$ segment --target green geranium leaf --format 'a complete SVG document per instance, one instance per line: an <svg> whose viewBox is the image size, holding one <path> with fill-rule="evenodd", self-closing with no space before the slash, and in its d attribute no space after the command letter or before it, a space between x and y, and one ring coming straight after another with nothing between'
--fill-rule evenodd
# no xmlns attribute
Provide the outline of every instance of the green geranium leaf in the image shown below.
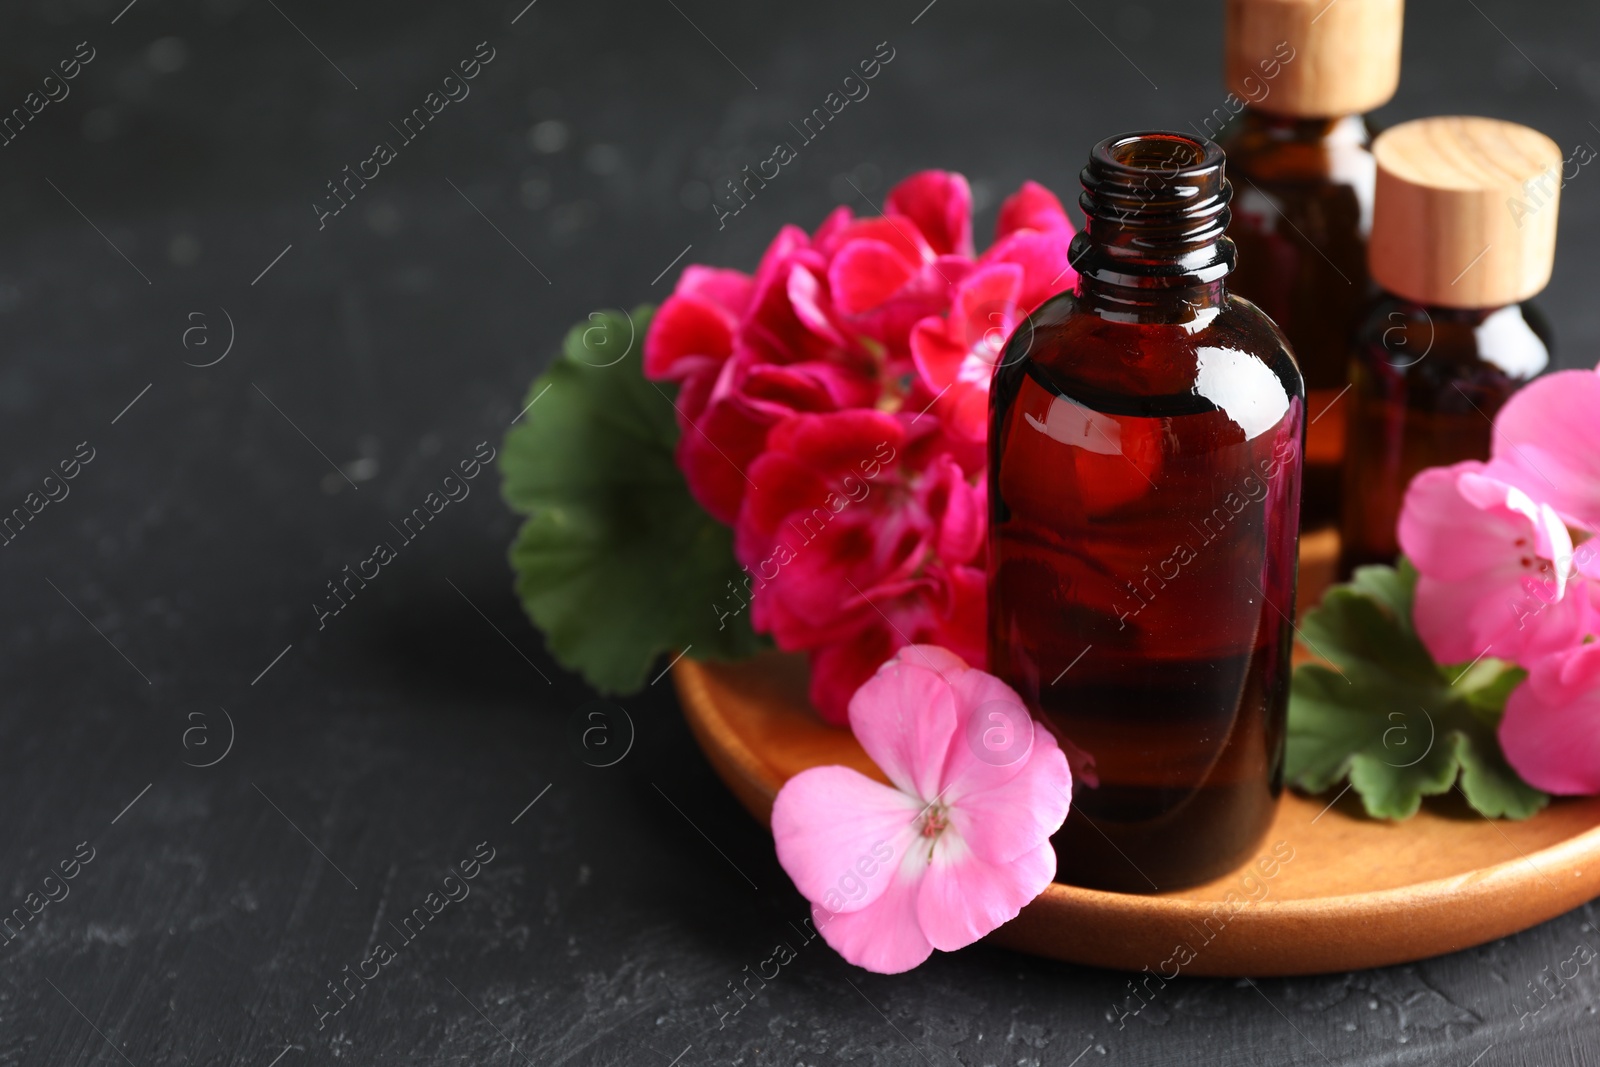
<svg viewBox="0 0 1600 1067"><path fill-rule="evenodd" d="M678 435L671 385L648 382L642 374L642 341L654 309L643 305L630 313L597 312L566 335L563 352L529 389L526 413L506 438L500 462L503 498L514 511L528 516L509 554L520 599L556 659L605 694L632 692L642 686L654 661L664 652L685 647L694 658L736 658L763 648L728 586L744 577L733 556L731 531L712 519L692 498L673 457Z"/></svg>
<svg viewBox="0 0 1600 1067"><path fill-rule="evenodd" d="M1401 557L1396 567L1382 566L1362 566L1354 570L1351 585L1355 590L1366 594L1379 601L1393 617L1396 624L1409 634L1413 632L1412 611L1417 574L1415 568L1408 559Z"/></svg>
<svg viewBox="0 0 1600 1067"><path fill-rule="evenodd" d="M1286 773L1293 786L1319 794L1347 777L1370 816L1400 820L1415 814L1424 796L1441 794L1458 785L1472 807L1489 817L1527 818L1543 808L1550 798L1524 783L1506 762L1495 732L1511 690L1526 677L1526 671L1487 656L1467 665L1437 666L1410 623L1417 571L1403 558L1398 567L1359 567L1351 584L1333 587L1303 621L1301 629L1306 646L1333 665L1305 664L1295 670L1291 686Z"/></svg>

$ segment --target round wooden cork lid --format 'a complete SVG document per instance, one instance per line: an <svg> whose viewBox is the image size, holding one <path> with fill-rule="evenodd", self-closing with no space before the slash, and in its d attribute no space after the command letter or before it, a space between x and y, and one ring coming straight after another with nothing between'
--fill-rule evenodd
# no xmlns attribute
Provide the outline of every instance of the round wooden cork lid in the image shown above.
<svg viewBox="0 0 1600 1067"><path fill-rule="evenodd" d="M1226 81L1233 94L1257 109L1286 116L1314 118L1358 114L1382 105L1394 95L1399 77L1404 0L1226 0Z"/></svg>
<svg viewBox="0 0 1600 1067"><path fill-rule="evenodd" d="M1563 160L1558 145L1542 133L1514 123L1479 117L1435 117L1408 122L1381 133L1373 145L1378 171L1368 265L1374 280L1388 291L1423 304L1462 308L1490 308L1523 301L1546 287L1552 271Z"/></svg>

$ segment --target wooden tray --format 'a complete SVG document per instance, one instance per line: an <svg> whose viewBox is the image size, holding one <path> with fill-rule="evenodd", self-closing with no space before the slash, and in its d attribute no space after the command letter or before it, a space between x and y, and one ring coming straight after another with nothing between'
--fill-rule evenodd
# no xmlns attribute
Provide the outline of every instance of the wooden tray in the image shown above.
<svg viewBox="0 0 1600 1067"><path fill-rule="evenodd" d="M1463 949L1528 928L1600 896L1600 798L1555 800L1542 814L1524 822L1491 821L1472 811L1456 793L1427 803L1417 816L1397 824L1367 819L1354 796L1309 798L1287 793L1261 852L1282 841L1294 854L1271 878L1244 884L1247 868L1192 889L1156 895L1129 895L1054 884L990 939L1020 951L1081 964L1170 974L1181 960L1183 974L1264 976L1319 973L1400 963ZM767 823L776 792L789 777L810 766L839 763L884 780L847 729L825 725L808 706L804 658L772 653L732 665L679 660L672 672L688 722L718 774L753 815ZM1301 560L1301 604L1316 604L1331 574L1338 543L1329 533L1304 538Z"/></svg>

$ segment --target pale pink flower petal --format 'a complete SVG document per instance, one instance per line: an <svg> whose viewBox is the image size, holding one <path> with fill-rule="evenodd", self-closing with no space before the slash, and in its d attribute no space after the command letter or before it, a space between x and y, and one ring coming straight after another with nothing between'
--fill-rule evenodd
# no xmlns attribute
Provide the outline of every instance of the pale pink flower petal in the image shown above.
<svg viewBox="0 0 1600 1067"><path fill-rule="evenodd" d="M1413 615L1417 632L1436 660L1442 663L1466 662L1487 654L1527 665L1582 638L1589 621L1586 599L1565 599L1572 548L1567 528L1548 505L1536 504L1521 490L1489 475L1493 469L1475 461L1420 472L1408 488L1398 527L1400 545L1419 572Z"/></svg>
<svg viewBox="0 0 1600 1067"><path fill-rule="evenodd" d="M949 673L957 710L956 734L962 739L950 747L941 778L941 795L949 805L969 796L990 791L1018 776L1029 766L1037 772L1044 762L1031 760L1035 740L1049 748L1055 745L1048 731L1034 729L1032 718L1015 691L1002 680L984 671L962 670Z"/></svg>
<svg viewBox="0 0 1600 1067"><path fill-rule="evenodd" d="M1600 579L1600 538L1592 538L1575 547L1573 558L1573 564L1579 574L1592 579Z"/></svg>
<svg viewBox="0 0 1600 1067"><path fill-rule="evenodd" d="M989 788L968 791L951 789L961 797L950 809L951 824L975 855L992 864L1012 863L1062 826L1070 806L1072 777L1064 754L1053 737L1044 727L1034 727L1032 753L1015 774ZM983 773L974 773L970 777L981 778Z"/></svg>
<svg viewBox="0 0 1600 1067"><path fill-rule="evenodd" d="M1498 732L1507 760L1524 780L1547 793L1582 795L1600 793L1600 644L1592 643L1549 657L1534 666L1527 681L1512 691Z"/></svg>
<svg viewBox="0 0 1600 1067"><path fill-rule="evenodd" d="M890 866L895 857L902 857L916 836L914 820L922 804L910 796L841 766L822 766L803 771L787 782L774 802L771 823L779 861L803 895L836 912L854 912L871 904L883 894L898 863Z"/></svg>
<svg viewBox="0 0 1600 1067"><path fill-rule="evenodd" d="M931 954L933 946L923 932L918 919L917 898L922 875L927 866L926 851L908 853L883 893L872 905L855 912L833 913L813 901L812 911L814 924L826 942L850 963L883 974L901 973L922 964Z"/></svg>
<svg viewBox="0 0 1600 1067"><path fill-rule="evenodd" d="M1462 580L1498 563L1504 558L1504 531L1497 529L1488 536L1476 536L1464 541L1459 537L1463 530L1475 531L1482 518L1481 509L1463 496L1458 484L1462 474L1482 472L1487 465L1476 461L1467 461L1448 467L1427 469L1418 474L1409 485L1404 499L1397 532L1403 552L1419 568L1444 580ZM1515 523L1506 528L1515 530Z"/></svg>
<svg viewBox="0 0 1600 1067"><path fill-rule="evenodd" d="M941 776L955 730L957 718L954 697L947 675L969 668L959 658L937 646L914 645L903 648L857 691L850 703L850 723L855 736L872 759L897 788L927 802L937 796L942 785Z"/></svg>
<svg viewBox="0 0 1600 1067"><path fill-rule="evenodd" d="M1532 548L1545 559L1568 558L1572 547L1570 535L1560 517L1549 505L1536 502L1524 492L1497 476L1501 468L1491 465L1482 472L1465 472L1458 478L1457 487L1462 497L1476 507L1488 512L1509 513L1520 517L1533 527L1534 540Z"/></svg>
<svg viewBox="0 0 1600 1067"><path fill-rule="evenodd" d="M990 864L975 856L960 836L945 833L935 843L931 865L923 876L917 900L917 915L921 930L934 947L949 952L973 943L1011 919L1051 883L1056 869L1056 854L1047 840L1011 863L1002 865Z"/></svg>
<svg viewBox="0 0 1600 1067"><path fill-rule="evenodd" d="M1496 415L1492 449L1496 465L1504 464L1512 472L1507 478L1536 501L1551 504L1569 523L1600 531L1600 372L1573 370L1551 373L1520 388Z"/></svg>
<svg viewBox="0 0 1600 1067"><path fill-rule="evenodd" d="M1415 628L1436 661L1442 664L1464 664L1486 654L1528 667L1547 655L1578 645L1594 621L1586 586L1570 586L1559 601L1537 584L1531 589L1508 584L1486 594L1483 585L1469 582L1447 582L1423 576L1418 579L1413 612Z"/></svg>

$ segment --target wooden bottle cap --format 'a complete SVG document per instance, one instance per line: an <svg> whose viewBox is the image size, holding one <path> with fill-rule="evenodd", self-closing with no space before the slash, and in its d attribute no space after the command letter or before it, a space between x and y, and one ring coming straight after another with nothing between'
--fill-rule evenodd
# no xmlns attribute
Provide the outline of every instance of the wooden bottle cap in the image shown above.
<svg viewBox="0 0 1600 1067"><path fill-rule="evenodd" d="M1546 287L1552 271L1563 160L1559 146L1544 134L1514 123L1480 117L1437 117L1410 121L1383 132L1374 143L1377 171L1373 227L1367 256L1374 281L1393 294L1427 305L1463 308L1500 307L1527 299Z"/></svg>
<svg viewBox="0 0 1600 1067"><path fill-rule="evenodd" d="M1226 82L1237 98L1260 110L1293 117L1323 118L1363 113L1390 100L1398 86L1404 0L1228 0L1226 5L1225 52Z"/></svg>

